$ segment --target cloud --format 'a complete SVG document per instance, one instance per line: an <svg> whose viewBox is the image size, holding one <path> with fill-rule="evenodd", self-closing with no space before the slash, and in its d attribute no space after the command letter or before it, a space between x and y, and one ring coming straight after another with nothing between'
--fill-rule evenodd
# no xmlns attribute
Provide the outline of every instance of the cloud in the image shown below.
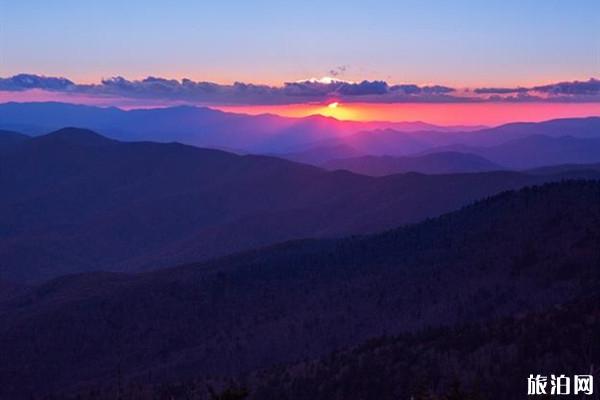
<svg viewBox="0 0 600 400"><path fill-rule="evenodd" d="M513 102L557 101L575 102L582 101L600 101L600 80L563 82L533 87L493 88L458 89L441 85L391 84L382 80L351 82L332 77L285 83L281 86L275 86L238 82L229 85L203 81L195 81L185 78L181 80L150 76L141 80L130 80L120 76L104 79L98 84L78 84L66 78L44 76L28 74L20 74L14 76L0 79L0 91L7 92L38 90L75 96L87 96L95 98L116 98L152 101L191 103L210 105L279 105L305 103L318 103L330 101L384 103L407 103L411 102L442 103L498 101Z"/></svg>
<svg viewBox="0 0 600 400"><path fill-rule="evenodd" d="M524 101L577 102L600 102L600 80L592 78L586 81L568 81L530 87L500 88L477 88L472 91L479 95L491 95L487 100L495 101L526 102Z"/></svg>
<svg viewBox="0 0 600 400"><path fill-rule="evenodd" d="M407 95L423 94L430 95L441 95L451 93L456 91L456 89L444 86L439 85L429 86L420 86L412 84L404 84L402 85L394 85L389 89L393 92L403 93Z"/></svg>
<svg viewBox="0 0 600 400"><path fill-rule="evenodd" d="M587 81L581 81L563 82L534 87L533 90L540 92L558 95L600 95L600 80L591 78Z"/></svg>
<svg viewBox="0 0 600 400"><path fill-rule="evenodd" d="M473 90L474 93L481 94L507 94L522 93L526 93L530 90L529 89L521 87L516 87L518 88L477 88Z"/></svg>
<svg viewBox="0 0 600 400"><path fill-rule="evenodd" d="M330 92L335 91L335 88L341 84L336 81L332 81L327 83L311 80L307 81L295 82L285 82L283 89L283 93L288 96L297 97L312 97L319 98L327 96Z"/></svg>
<svg viewBox="0 0 600 400"><path fill-rule="evenodd" d="M334 78L305 80L296 82L286 82L281 86L274 86L237 82L231 85L226 85L207 82L195 82L189 79L173 80L154 77L131 81L120 76L103 80L99 85L77 85L78 90L91 94L155 99L162 98L220 104L255 104L259 105L290 104L305 102L322 102L334 99L347 102L370 102L435 101L437 97L451 92L455 89L440 86L397 85L390 87L386 81L374 81L350 82ZM399 90L404 87L412 90Z"/></svg>
<svg viewBox="0 0 600 400"><path fill-rule="evenodd" d="M19 74L8 78L0 78L0 90L9 91L19 91L33 89L56 90L68 90L76 85L73 82L65 78L48 77L29 74Z"/></svg>
<svg viewBox="0 0 600 400"><path fill-rule="evenodd" d="M372 95L385 95L389 89L388 84L384 81L369 81L365 80L359 83L344 83L339 86L337 92L341 95L355 96Z"/></svg>

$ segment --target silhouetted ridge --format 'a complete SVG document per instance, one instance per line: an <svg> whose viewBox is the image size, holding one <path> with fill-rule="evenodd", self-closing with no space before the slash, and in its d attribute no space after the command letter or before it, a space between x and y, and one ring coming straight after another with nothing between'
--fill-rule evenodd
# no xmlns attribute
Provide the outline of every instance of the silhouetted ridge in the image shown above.
<svg viewBox="0 0 600 400"><path fill-rule="evenodd" d="M99 134L91 130L87 129L72 127L66 127L33 139L37 142L43 142L45 143L56 142L81 146L99 146L113 144L117 142Z"/></svg>

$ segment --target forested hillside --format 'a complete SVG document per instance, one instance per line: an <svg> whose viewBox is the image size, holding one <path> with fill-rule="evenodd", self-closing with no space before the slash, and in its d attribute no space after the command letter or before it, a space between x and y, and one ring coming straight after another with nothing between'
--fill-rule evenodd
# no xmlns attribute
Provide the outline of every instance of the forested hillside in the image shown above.
<svg viewBox="0 0 600 400"><path fill-rule="evenodd" d="M376 235L338 240L311 240L294 242L208 262L137 275L109 274L86 274L59 278L0 303L0 340L5 344L0 373L2 390L15 396L34 391L44 392L73 390L80 386L109 385L117 381L159 383L205 376L234 377L279 364L320 357L343 347L353 346L375 337L411 333L419 335L427 328L474 323L551 308L596 293L600 252L600 184L596 182L563 182L501 194L439 218Z"/></svg>

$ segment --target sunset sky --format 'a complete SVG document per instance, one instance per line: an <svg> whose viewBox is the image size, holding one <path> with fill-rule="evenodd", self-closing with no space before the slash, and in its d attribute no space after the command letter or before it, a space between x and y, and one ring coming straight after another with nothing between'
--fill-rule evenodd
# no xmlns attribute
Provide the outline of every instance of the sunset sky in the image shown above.
<svg viewBox="0 0 600 400"><path fill-rule="evenodd" d="M466 1L292 1L179 1L175 3L162 1L0 1L0 78L0 101L56 100L131 108L193 103L249 113L270 112L297 117L317 112L343 119L425 120L437 123L476 123L495 124L513 120L537 120L563 116L600 115L600 83L590 78L600 78L600 2L594 0L564 1L509 0L480 2ZM66 77L67 83L6 80L23 73L44 77ZM143 81L148 77L178 80L175 88L172 82ZM294 83L310 81L317 85L297 87ZM577 81L586 85L550 86ZM326 106L338 101L336 108Z"/></svg>

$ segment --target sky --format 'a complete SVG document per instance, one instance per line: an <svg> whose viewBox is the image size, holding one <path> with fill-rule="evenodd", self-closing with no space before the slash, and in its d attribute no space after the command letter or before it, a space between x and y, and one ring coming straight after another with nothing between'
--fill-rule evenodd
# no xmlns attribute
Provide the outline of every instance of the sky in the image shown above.
<svg viewBox="0 0 600 400"><path fill-rule="evenodd" d="M600 2L596 0L560 1L551 0L425 1L286 1L268 0L246 1L142 1L0 0L0 77L7 78L24 73L48 77L64 77L79 85L95 85L114 77L123 77L129 82L140 82L149 77L206 82L222 85L229 94L214 98L203 96L158 96L124 95L111 80L111 87L50 90L80 98L101 92L103 102L109 97L137 98L129 106L173 104L176 100L227 106L275 106L283 110L291 104L311 102L303 95L297 100L281 99L280 93L244 100L238 87L228 88L236 82L281 87L287 83L328 77L347 82L384 82L389 86L409 84L421 87L448 87L454 90L451 95L424 90L417 102L456 102L456 98L472 97L464 89L537 87L562 82L585 81L600 77ZM411 103L414 96L400 99L398 90L382 99L351 97L359 90L347 90L339 97L337 88L312 102L324 103L345 100L339 103ZM586 88L585 98L577 98L577 102L596 102ZM544 100L548 92L527 92L529 101L536 95ZM3 93L0 99L11 99L10 94ZM27 86L27 90L48 88Z"/></svg>

